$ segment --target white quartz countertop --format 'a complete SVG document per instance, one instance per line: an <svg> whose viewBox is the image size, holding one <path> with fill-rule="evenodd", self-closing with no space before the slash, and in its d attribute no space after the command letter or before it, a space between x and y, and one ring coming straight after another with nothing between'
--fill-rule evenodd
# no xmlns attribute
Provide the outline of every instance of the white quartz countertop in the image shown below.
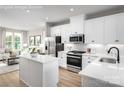
<svg viewBox="0 0 124 93"><path fill-rule="evenodd" d="M119 64L117 63L115 64L102 62L98 61L101 59L99 58L106 57L111 58L111 56L109 55L103 54L94 54L94 55L98 57L86 67L81 71L79 73L80 75L84 75L94 78L98 79L111 83L116 84L122 86L124 86L124 62L123 62L124 60L122 59L121 59ZM93 54L84 54L84 56L87 55L92 56Z"/></svg>
<svg viewBox="0 0 124 93"><path fill-rule="evenodd" d="M33 57L29 54L24 54L19 56L22 58L25 58L36 62L43 63L57 62L58 62L58 58L48 55L38 55L35 57Z"/></svg>

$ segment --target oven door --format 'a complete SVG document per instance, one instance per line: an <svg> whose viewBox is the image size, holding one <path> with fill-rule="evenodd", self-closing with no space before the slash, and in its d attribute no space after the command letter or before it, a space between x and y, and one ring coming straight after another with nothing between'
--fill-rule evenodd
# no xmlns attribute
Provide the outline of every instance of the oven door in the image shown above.
<svg viewBox="0 0 124 93"><path fill-rule="evenodd" d="M80 69L82 69L82 57L80 56L72 56L68 55L67 58L67 65L72 67L75 68L82 70Z"/></svg>

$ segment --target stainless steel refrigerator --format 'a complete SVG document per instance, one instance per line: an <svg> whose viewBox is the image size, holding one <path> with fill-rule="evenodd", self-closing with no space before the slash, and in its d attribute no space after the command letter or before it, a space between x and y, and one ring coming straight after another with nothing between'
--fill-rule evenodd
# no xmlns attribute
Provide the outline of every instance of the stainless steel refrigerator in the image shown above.
<svg viewBox="0 0 124 93"><path fill-rule="evenodd" d="M61 43L61 36L58 36L54 37L49 37L45 38L45 53L48 55L52 55L57 57L58 55L58 51L64 51L64 45L65 44Z"/></svg>

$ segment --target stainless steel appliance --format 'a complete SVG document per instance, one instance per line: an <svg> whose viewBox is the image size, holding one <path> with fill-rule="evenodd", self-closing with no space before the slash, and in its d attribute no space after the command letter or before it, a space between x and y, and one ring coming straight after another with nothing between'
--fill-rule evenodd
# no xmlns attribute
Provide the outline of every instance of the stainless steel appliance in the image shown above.
<svg viewBox="0 0 124 93"><path fill-rule="evenodd" d="M56 52L55 56L58 57L58 52L60 51L64 51L64 43L61 43L61 36L57 36L55 37L56 45Z"/></svg>
<svg viewBox="0 0 124 93"><path fill-rule="evenodd" d="M58 36L54 37L49 37L45 38L45 53L49 55L52 55L57 57L58 55L58 51L64 51L64 45L65 44L61 43L61 36Z"/></svg>
<svg viewBox="0 0 124 93"><path fill-rule="evenodd" d="M45 38L45 54L50 55L56 56L55 55L55 45L56 47L55 38L53 37L49 37Z"/></svg>
<svg viewBox="0 0 124 93"><path fill-rule="evenodd" d="M74 72L80 72L78 71L82 70L82 54L87 52L83 51L69 51L67 54L67 66L68 70L70 70Z"/></svg>
<svg viewBox="0 0 124 93"><path fill-rule="evenodd" d="M73 43L84 43L85 41L85 35L83 34L74 34L70 36L69 41Z"/></svg>

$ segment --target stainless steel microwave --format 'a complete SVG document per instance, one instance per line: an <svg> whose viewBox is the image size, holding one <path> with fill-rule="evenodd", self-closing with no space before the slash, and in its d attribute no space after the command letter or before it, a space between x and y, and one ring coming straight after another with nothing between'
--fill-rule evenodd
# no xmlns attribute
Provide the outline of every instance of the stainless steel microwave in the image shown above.
<svg viewBox="0 0 124 93"><path fill-rule="evenodd" d="M71 35L69 39L70 42L75 43L85 43L85 35L83 34L73 34L75 35Z"/></svg>

